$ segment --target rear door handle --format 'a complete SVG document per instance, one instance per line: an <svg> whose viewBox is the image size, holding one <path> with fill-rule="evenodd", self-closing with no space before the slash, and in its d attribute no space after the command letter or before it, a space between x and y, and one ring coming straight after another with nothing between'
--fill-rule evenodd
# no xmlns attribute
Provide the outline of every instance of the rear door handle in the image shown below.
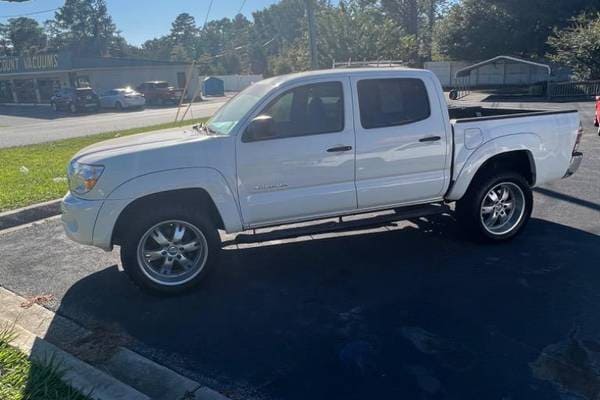
<svg viewBox="0 0 600 400"><path fill-rule="evenodd" d="M352 146L336 146L338 147L334 147L327 149L327 152L335 153L336 152L343 152L352 150Z"/></svg>
<svg viewBox="0 0 600 400"><path fill-rule="evenodd" d="M419 140L419 142L433 142L441 140L441 137L439 136L433 136L429 137L426 137Z"/></svg>

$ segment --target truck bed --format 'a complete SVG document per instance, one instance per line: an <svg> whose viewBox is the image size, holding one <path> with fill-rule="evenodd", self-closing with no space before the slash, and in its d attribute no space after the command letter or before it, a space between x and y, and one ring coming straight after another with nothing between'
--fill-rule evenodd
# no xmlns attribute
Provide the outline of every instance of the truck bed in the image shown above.
<svg viewBox="0 0 600 400"><path fill-rule="evenodd" d="M461 122L480 121L494 119L512 118L529 116L546 115L566 113L576 112L576 110L551 110L529 109L494 108L488 108L480 106L456 107L450 106L448 108L450 120L454 120L457 122Z"/></svg>
<svg viewBox="0 0 600 400"><path fill-rule="evenodd" d="M492 108L475 106L471 107L448 107L453 139L453 157L452 181L457 180L459 176L467 171L474 171L478 169L477 161L484 158L486 154L499 154L506 148L515 148L527 152L535 166L535 186L562 178L568 170L580 126L579 116L576 110L555 110ZM466 187L465 187L449 196L452 201L460 198Z"/></svg>

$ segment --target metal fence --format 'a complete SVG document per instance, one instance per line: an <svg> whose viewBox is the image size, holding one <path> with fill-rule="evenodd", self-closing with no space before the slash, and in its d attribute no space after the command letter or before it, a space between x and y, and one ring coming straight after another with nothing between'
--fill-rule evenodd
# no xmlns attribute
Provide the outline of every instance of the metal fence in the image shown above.
<svg viewBox="0 0 600 400"><path fill-rule="evenodd" d="M564 97L592 97L600 95L600 80L594 81L565 82L550 83L548 92L549 98Z"/></svg>
<svg viewBox="0 0 600 400"><path fill-rule="evenodd" d="M450 93L450 100L459 100L471 94L471 89L469 76L465 78L455 78L455 86Z"/></svg>

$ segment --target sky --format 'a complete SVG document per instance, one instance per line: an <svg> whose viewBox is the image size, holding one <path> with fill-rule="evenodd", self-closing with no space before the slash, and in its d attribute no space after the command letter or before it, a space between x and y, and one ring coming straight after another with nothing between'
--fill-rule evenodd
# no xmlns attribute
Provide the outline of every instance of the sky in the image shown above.
<svg viewBox="0 0 600 400"><path fill-rule="evenodd" d="M194 16L198 25L203 25L211 0L106 0L109 11L117 27L129 43L139 45L146 40L161 36L168 33L172 22L178 14L186 12ZM0 0L0 23L6 22L8 16L18 15L58 8L64 4L64 0L31 0L21 3L13 3ZM235 16L245 0L214 0L209 16L209 20ZM246 0L241 12L250 18L253 11L259 10L277 2L279 0ZM28 16L37 20L41 23L46 20L53 18L54 12Z"/></svg>

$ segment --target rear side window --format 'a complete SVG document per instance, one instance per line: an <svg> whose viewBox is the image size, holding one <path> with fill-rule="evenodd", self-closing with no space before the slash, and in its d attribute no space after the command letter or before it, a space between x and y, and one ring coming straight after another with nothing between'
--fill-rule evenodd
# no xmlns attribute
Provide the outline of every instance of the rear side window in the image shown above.
<svg viewBox="0 0 600 400"><path fill-rule="evenodd" d="M426 88L422 80L411 78L401 78L399 79L374 79L362 80L358 82L358 94L361 123L364 129L370 129L404 125L427 119L430 115L430 106Z"/></svg>

